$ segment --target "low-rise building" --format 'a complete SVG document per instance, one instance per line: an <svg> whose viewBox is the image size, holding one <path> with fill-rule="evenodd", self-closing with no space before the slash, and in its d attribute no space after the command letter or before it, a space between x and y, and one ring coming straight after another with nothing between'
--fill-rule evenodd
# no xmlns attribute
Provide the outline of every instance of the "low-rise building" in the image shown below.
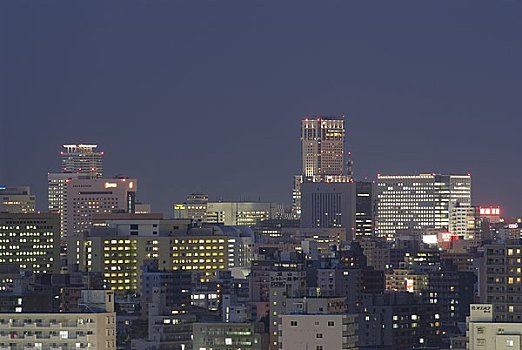
<svg viewBox="0 0 522 350"><path fill-rule="evenodd" d="M74 313L0 313L0 349L20 350L25 349L39 349L43 350L58 349L80 349L84 348L95 349L116 349L116 315L114 311L114 295L112 291L95 290L86 290L82 292L81 306L83 306L82 312Z"/></svg>

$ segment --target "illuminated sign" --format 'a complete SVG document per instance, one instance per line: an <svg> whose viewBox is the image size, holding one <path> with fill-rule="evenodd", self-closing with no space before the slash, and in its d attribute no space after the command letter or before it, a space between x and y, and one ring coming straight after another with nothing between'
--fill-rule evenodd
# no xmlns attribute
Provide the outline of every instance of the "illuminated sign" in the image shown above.
<svg viewBox="0 0 522 350"><path fill-rule="evenodd" d="M414 280L412 279L406 279L406 290L411 293L414 292Z"/></svg>
<svg viewBox="0 0 522 350"><path fill-rule="evenodd" d="M513 224L509 224L508 227L510 229L516 229L518 228L518 224L516 223L511 223Z"/></svg>
<svg viewBox="0 0 522 350"><path fill-rule="evenodd" d="M115 188L117 187L117 183L105 182L104 186L106 189L109 188Z"/></svg>
<svg viewBox="0 0 522 350"><path fill-rule="evenodd" d="M480 215L500 215L500 207L480 207L479 210Z"/></svg>
<svg viewBox="0 0 522 350"><path fill-rule="evenodd" d="M426 234L422 236L423 243L428 244L436 244L438 243L437 236L438 235L432 234Z"/></svg>
<svg viewBox="0 0 522 350"><path fill-rule="evenodd" d="M443 232L441 235L441 240L444 242L450 242L452 240L453 234L449 232Z"/></svg>
<svg viewBox="0 0 522 350"><path fill-rule="evenodd" d="M134 185L134 183L133 182L129 182L129 189L133 189Z"/></svg>

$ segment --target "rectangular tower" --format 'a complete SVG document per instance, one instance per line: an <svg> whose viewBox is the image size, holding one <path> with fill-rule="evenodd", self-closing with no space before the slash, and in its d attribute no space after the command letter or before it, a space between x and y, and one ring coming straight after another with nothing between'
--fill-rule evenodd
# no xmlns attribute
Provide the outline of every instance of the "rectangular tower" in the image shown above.
<svg viewBox="0 0 522 350"><path fill-rule="evenodd" d="M311 176L324 175L338 176L343 174L344 160L343 156L344 152L345 130L343 117L318 117L314 119L305 118L302 122L301 127L302 159L302 175L307 177Z"/></svg>
<svg viewBox="0 0 522 350"><path fill-rule="evenodd" d="M301 214L301 186L303 182L350 182L351 176L345 174L344 167L344 155L345 129L344 116L318 116L316 117L303 119L301 123L301 145L302 167L300 175L294 176L292 198L292 210L294 218L299 218Z"/></svg>
<svg viewBox="0 0 522 350"><path fill-rule="evenodd" d="M378 236L393 240L397 232L403 230L423 232L428 229L435 230L451 230L451 214L455 207L471 207L471 175L450 175L430 174L390 176L378 174L377 183L377 214Z"/></svg>

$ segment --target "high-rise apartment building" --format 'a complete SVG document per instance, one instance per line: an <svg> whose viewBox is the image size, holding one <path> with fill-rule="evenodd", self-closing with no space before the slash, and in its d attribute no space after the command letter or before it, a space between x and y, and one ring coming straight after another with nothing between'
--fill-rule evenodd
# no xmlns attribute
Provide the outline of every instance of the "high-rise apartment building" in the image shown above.
<svg viewBox="0 0 522 350"><path fill-rule="evenodd" d="M423 231L428 229L437 230L448 230L463 231L464 229L450 226L452 213L455 207L471 206L471 175L450 175L428 174L397 176L379 175L377 179L377 216L378 236L393 240L397 232L402 230L415 231ZM462 223L462 220L456 220L455 223Z"/></svg>
<svg viewBox="0 0 522 350"><path fill-rule="evenodd" d="M102 177L103 171L103 158L104 152L100 151L96 151L97 145L81 144L67 144L63 146L65 150L61 152L62 168L62 172L67 173L75 173L84 174L93 177Z"/></svg>
<svg viewBox="0 0 522 350"><path fill-rule="evenodd" d="M495 317L494 320L501 322L522 322L522 246L519 242L511 244L498 243L492 244L487 244L483 246L483 256L479 260L479 294L481 302L488 304L492 304Z"/></svg>
<svg viewBox="0 0 522 350"><path fill-rule="evenodd" d="M35 211L35 196L30 194L30 189L28 186L14 187L10 187L0 186L0 212L17 213L29 213Z"/></svg>
<svg viewBox="0 0 522 350"><path fill-rule="evenodd" d="M348 182L350 177L345 174L344 154L345 130L344 116L320 116L313 118L306 118L301 121L301 127L302 170L300 175L294 176L294 183L292 196L293 204L293 212L296 217L300 217L301 207L301 184L304 182Z"/></svg>

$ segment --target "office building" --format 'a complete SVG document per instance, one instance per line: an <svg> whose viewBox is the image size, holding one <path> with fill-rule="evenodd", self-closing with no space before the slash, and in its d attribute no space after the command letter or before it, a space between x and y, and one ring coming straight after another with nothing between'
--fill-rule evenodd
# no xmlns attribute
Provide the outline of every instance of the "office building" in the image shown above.
<svg viewBox="0 0 522 350"><path fill-rule="evenodd" d="M208 223L213 223L234 226L253 226L260 223L262 221L272 219L281 219L283 216L284 209L282 204L269 202L208 202L206 211L205 220Z"/></svg>
<svg viewBox="0 0 522 350"><path fill-rule="evenodd" d="M199 193L192 193L187 196L186 202L180 203L174 205L174 219L191 219L195 221L205 221L206 217L208 201L208 195Z"/></svg>
<svg viewBox="0 0 522 350"><path fill-rule="evenodd" d="M318 175L343 175L344 171L344 146L345 136L344 117L330 117L306 118L302 120L301 127L302 165L302 175L306 177L310 177Z"/></svg>
<svg viewBox="0 0 522 350"><path fill-rule="evenodd" d="M103 158L104 152L96 151L97 145L87 144L67 144L63 146L64 150L61 152L62 172L65 173L76 173L89 176L93 178L102 177L103 173Z"/></svg>
<svg viewBox="0 0 522 350"><path fill-rule="evenodd" d="M0 213L0 265L4 268L11 266L17 271L29 271L35 273L58 273L60 269L59 260L59 218L57 214L49 213Z"/></svg>
<svg viewBox="0 0 522 350"><path fill-rule="evenodd" d="M67 221L67 185L71 180L80 178L80 175L75 173L48 173L48 208L49 212L58 213L60 217L60 239L66 239ZM65 245L64 241L61 245Z"/></svg>
<svg viewBox="0 0 522 350"><path fill-rule="evenodd" d="M10 187L0 186L0 212L15 213L28 213L35 212L35 196L30 194L30 189L28 186L16 187Z"/></svg>
<svg viewBox="0 0 522 350"><path fill-rule="evenodd" d="M127 218L105 220L104 224L98 223L88 232L81 235L79 242L80 267L86 271L103 273L106 287L120 293L130 292L141 293L143 266L151 261L156 262L158 270L194 272L200 276L200 281L207 281L215 277L217 270L248 270L252 254L253 232L239 228L219 225L208 225L201 227L192 227L189 220L163 220L156 218L154 214L134 214Z"/></svg>
<svg viewBox="0 0 522 350"><path fill-rule="evenodd" d="M421 174L401 176L378 175L377 184L377 216L378 236L390 240L394 240L398 231L421 232L427 230L450 230L451 213L456 206L471 206L471 175L453 175ZM458 231L462 229L451 227L451 229Z"/></svg>
<svg viewBox="0 0 522 350"><path fill-rule="evenodd" d="M472 350L480 350L484 349L493 350L518 350L522 349L522 322L505 322L495 321L495 313L493 305L489 304L472 304L470 307L470 315L467 320L467 349Z"/></svg>
<svg viewBox="0 0 522 350"><path fill-rule="evenodd" d="M124 177L117 178L109 179L96 178L86 179L81 178L70 180L66 182L67 201L65 214L66 216L66 227L67 253L68 265L74 264L78 263L78 236L92 227L93 221L93 217L98 214L117 212L134 213L135 209L135 201L137 186L137 180Z"/></svg>
<svg viewBox="0 0 522 350"><path fill-rule="evenodd" d="M303 119L301 123L301 152L302 166L301 173L293 178L292 207L292 211L295 217L299 218L301 211L301 186L303 182L347 182L352 178L345 173L344 155L345 129L344 116L318 116L320 117L308 118Z"/></svg>
<svg viewBox="0 0 522 350"><path fill-rule="evenodd" d="M374 189L375 185L374 182L364 181L356 181L355 185L356 187L355 233L355 238L372 237L374 233L375 213L375 202Z"/></svg>
<svg viewBox="0 0 522 350"><path fill-rule="evenodd" d="M101 350L110 349L116 349L116 314L114 310L114 296L111 291L95 290L83 290L81 304L83 308L83 312L73 313L0 313L0 349L40 349L44 350L57 349L80 349L85 348Z"/></svg>
<svg viewBox="0 0 522 350"><path fill-rule="evenodd" d="M310 182L303 182L301 189L301 203L302 207L301 218L301 227L332 228L345 228L347 240L353 239L353 234L355 230L355 212L356 208L355 183L351 182L340 183Z"/></svg>
<svg viewBox="0 0 522 350"><path fill-rule="evenodd" d="M347 314L290 314L281 316L279 343L279 349L286 350L295 350L310 349L317 350L340 349L346 350L357 349L357 329L356 316Z"/></svg>

